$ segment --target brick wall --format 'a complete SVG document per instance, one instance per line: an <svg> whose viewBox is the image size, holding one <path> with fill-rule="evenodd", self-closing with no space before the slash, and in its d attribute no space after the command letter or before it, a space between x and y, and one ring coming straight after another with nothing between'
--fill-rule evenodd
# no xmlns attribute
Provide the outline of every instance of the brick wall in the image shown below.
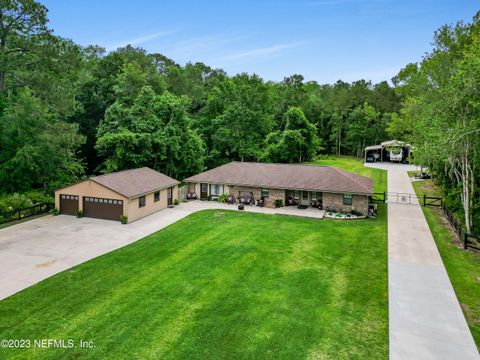
<svg viewBox="0 0 480 360"><path fill-rule="evenodd" d="M353 195L352 201L352 205L343 205L343 194L329 193L323 193L323 205L324 209L331 208L337 210L350 211L353 209L365 215L368 213L368 201L366 195Z"/></svg>

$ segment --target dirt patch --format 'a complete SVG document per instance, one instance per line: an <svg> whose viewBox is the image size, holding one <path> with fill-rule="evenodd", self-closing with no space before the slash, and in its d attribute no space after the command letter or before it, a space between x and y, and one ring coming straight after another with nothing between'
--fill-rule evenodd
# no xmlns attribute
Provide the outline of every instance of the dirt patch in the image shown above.
<svg viewBox="0 0 480 360"><path fill-rule="evenodd" d="M48 267L55 263L56 261L57 260L53 260L39 264L36 265L37 268L43 268Z"/></svg>

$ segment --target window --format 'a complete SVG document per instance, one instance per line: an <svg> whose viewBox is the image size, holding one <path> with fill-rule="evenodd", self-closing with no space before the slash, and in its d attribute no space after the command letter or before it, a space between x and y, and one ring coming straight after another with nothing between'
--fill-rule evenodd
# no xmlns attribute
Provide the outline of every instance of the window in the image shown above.
<svg viewBox="0 0 480 360"><path fill-rule="evenodd" d="M296 190L294 192L294 199L297 200L300 198L300 191Z"/></svg>
<svg viewBox="0 0 480 360"><path fill-rule="evenodd" d="M218 196L222 194L223 194L223 185L217 184L211 184L210 187L210 195L214 196Z"/></svg>
<svg viewBox="0 0 480 360"><path fill-rule="evenodd" d="M343 194L343 204L346 205L352 205L352 194Z"/></svg>
<svg viewBox="0 0 480 360"><path fill-rule="evenodd" d="M139 208L144 207L146 203L146 199L145 196L140 196L139 199Z"/></svg>
<svg viewBox="0 0 480 360"><path fill-rule="evenodd" d="M261 191L261 196L264 198L268 198L269 196L269 189L266 188L262 188Z"/></svg>
<svg viewBox="0 0 480 360"><path fill-rule="evenodd" d="M304 200L308 200L308 192L306 191L302 191L302 199Z"/></svg>
<svg viewBox="0 0 480 360"><path fill-rule="evenodd" d="M317 194L316 192L312 192L311 195L311 200L313 201L317 201Z"/></svg>
<svg viewBox="0 0 480 360"><path fill-rule="evenodd" d="M154 202L158 202L160 199L160 191L156 191L155 193L154 191Z"/></svg>

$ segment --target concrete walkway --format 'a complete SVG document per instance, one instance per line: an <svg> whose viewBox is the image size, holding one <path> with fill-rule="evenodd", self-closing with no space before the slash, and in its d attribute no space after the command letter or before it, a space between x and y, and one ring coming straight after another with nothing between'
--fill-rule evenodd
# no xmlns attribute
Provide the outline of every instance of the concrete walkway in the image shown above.
<svg viewBox="0 0 480 360"><path fill-rule="evenodd" d="M177 221L197 211L208 209L236 209L235 205L228 205L216 202L193 201L163 210L127 225L122 225L118 222L87 218L78 219L73 216L60 215L56 216L46 216L9 227L0 230L0 300L10 296L47 278L72 267L132 243ZM319 218L323 217L324 212L317 209L309 209L301 210L294 208L271 209L246 206L245 211L269 214L283 214Z"/></svg>
<svg viewBox="0 0 480 360"><path fill-rule="evenodd" d="M388 203L388 258L389 280L389 334L390 360L404 359L480 359L477 349L453 289L420 205ZM415 194L407 172L415 167L392 164L366 164L366 166L388 169L388 191Z"/></svg>

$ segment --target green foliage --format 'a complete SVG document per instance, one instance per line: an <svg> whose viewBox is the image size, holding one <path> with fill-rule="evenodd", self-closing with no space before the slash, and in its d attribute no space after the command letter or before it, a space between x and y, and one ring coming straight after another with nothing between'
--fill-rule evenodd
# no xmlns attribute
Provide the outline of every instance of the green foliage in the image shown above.
<svg viewBox="0 0 480 360"><path fill-rule="evenodd" d="M228 200L228 194L221 194L219 197L219 202L224 203L226 203Z"/></svg>
<svg viewBox="0 0 480 360"><path fill-rule="evenodd" d="M55 216L59 215L60 212L58 208L54 208L50 211L51 213L51 214Z"/></svg>
<svg viewBox="0 0 480 360"><path fill-rule="evenodd" d="M283 200L281 199L275 199L274 202L275 207L278 208L283 207Z"/></svg>
<svg viewBox="0 0 480 360"><path fill-rule="evenodd" d="M202 140L192 128L187 112L189 101L187 97L179 97L167 92L158 96L150 86L145 86L141 91L130 106L116 102L107 109L105 118L100 124L98 130L98 137L96 147L101 156L105 158L104 171L108 172L143 166L149 166L172 176L181 178L194 172L199 172L203 167L204 149Z"/></svg>
<svg viewBox="0 0 480 360"><path fill-rule="evenodd" d="M302 110L296 107L291 107L285 115L285 128L283 132L276 132L272 133L267 137L265 150L261 158L263 161L284 162L297 162L308 161L314 158L317 153L320 149L320 141L316 134L316 127L307 120Z"/></svg>
<svg viewBox="0 0 480 360"><path fill-rule="evenodd" d="M78 218L82 218L83 216L83 211L81 210L76 210L74 213L74 215Z"/></svg>
<svg viewBox="0 0 480 360"><path fill-rule="evenodd" d="M452 203L461 204L465 227L468 232L480 232L480 220L476 214L477 205L480 199L479 187L480 183L480 74L480 25L478 14L471 24L460 23L441 27L435 34L435 47L418 65L411 64L402 69L394 80L399 93L405 98L400 117L392 123L392 132L404 128L410 143L415 144L414 161L433 171L447 198Z"/></svg>
<svg viewBox="0 0 480 360"><path fill-rule="evenodd" d="M33 205L32 201L28 197L23 194L13 193L15 194L9 195L5 201L5 204L8 210L13 211L31 206Z"/></svg>
<svg viewBox="0 0 480 360"><path fill-rule="evenodd" d="M124 215L122 215L121 214L120 219L121 224L127 224L128 222L128 216Z"/></svg>
<svg viewBox="0 0 480 360"><path fill-rule="evenodd" d="M175 199L173 203L175 205L179 205L179 200L177 199Z"/></svg>

